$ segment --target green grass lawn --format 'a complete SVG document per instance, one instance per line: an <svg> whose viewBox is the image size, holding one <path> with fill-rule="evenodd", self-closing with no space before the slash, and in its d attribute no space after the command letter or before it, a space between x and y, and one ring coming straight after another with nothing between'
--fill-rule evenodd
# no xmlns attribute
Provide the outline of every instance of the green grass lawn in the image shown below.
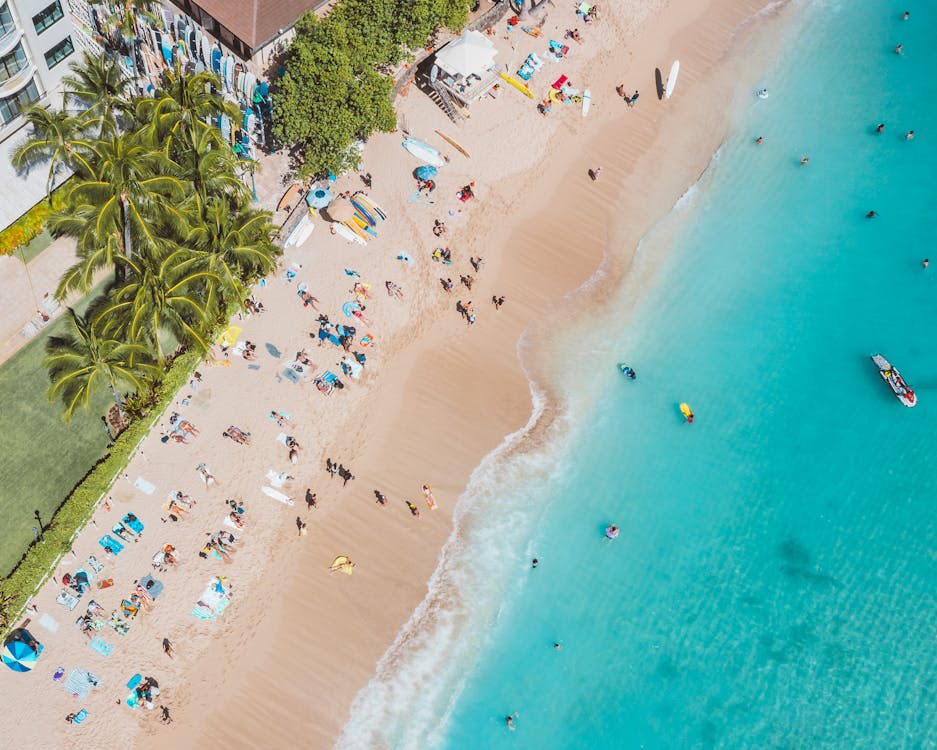
<svg viewBox="0 0 937 750"><path fill-rule="evenodd" d="M47 398L48 378L44 367L45 343L49 336L61 332L66 322L61 316L0 368L0 516L3 520L0 538L0 575L6 575L18 561L34 537L34 511L38 509L44 523L48 522L55 510L76 484L102 455L107 445L107 439L101 419L112 402L106 392L99 394L88 413L79 410L70 424L62 422L60 402L50 403ZM75 309L83 310L96 292L91 292Z"/></svg>

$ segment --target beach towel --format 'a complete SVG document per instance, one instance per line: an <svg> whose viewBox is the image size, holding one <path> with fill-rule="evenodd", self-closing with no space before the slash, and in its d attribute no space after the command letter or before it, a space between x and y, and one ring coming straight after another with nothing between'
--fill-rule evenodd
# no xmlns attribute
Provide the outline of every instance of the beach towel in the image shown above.
<svg viewBox="0 0 937 750"><path fill-rule="evenodd" d="M63 589L56 597L56 603L65 607L70 611L74 610L77 605L79 600L67 590Z"/></svg>
<svg viewBox="0 0 937 750"><path fill-rule="evenodd" d="M109 656L113 650L114 646L106 642L98 636L89 642L89 646L96 652L105 657Z"/></svg>
<svg viewBox="0 0 937 750"><path fill-rule="evenodd" d="M128 520L129 514L122 517L122 523L129 527L133 532L137 534L141 533L144 529L144 525L139 519L135 517L131 520Z"/></svg>
<svg viewBox="0 0 937 750"><path fill-rule="evenodd" d="M262 366L255 364L249 364L246 369L253 370L260 370Z"/></svg>
<svg viewBox="0 0 937 750"><path fill-rule="evenodd" d="M104 565L98 561L94 555L90 555L87 560L87 565L96 573L100 573L103 569Z"/></svg>
<svg viewBox="0 0 937 750"><path fill-rule="evenodd" d="M48 631L51 632L56 632L59 628L59 623L54 618L47 614L43 614L38 620L38 624Z"/></svg>
<svg viewBox="0 0 937 750"><path fill-rule="evenodd" d="M195 605L190 613L198 619L213 621L217 619L213 612L199 605Z"/></svg>
<svg viewBox="0 0 937 750"><path fill-rule="evenodd" d="M86 670L79 668L74 668L69 674L63 685L66 692L77 697L80 700L84 700L88 695L92 688L100 686L101 680Z"/></svg>
<svg viewBox="0 0 937 750"><path fill-rule="evenodd" d="M164 587L162 583L154 578L150 575L148 575L140 579L140 583L150 596L155 600L162 592Z"/></svg>
<svg viewBox="0 0 937 750"><path fill-rule="evenodd" d="M297 384L300 380L299 375L295 371L288 367L283 370L282 375L292 382Z"/></svg>
<svg viewBox="0 0 937 750"><path fill-rule="evenodd" d="M273 469L269 469L266 474L267 481L274 487L279 488L283 486L291 477L285 472L277 472Z"/></svg>
<svg viewBox="0 0 937 750"><path fill-rule="evenodd" d="M237 530L241 528L232 520L230 516L224 516L223 524Z"/></svg>
<svg viewBox="0 0 937 750"><path fill-rule="evenodd" d="M130 531L120 523L117 523L112 527L111 532L120 539L125 542L130 542L131 540L127 538L124 534L130 534Z"/></svg>
<svg viewBox="0 0 937 750"><path fill-rule="evenodd" d="M125 546L108 534L99 539L99 545L106 550L109 549L114 555L118 555L124 548Z"/></svg>
<svg viewBox="0 0 937 750"><path fill-rule="evenodd" d="M134 483L134 487L144 493L148 495L152 495L155 490L155 485L146 480L139 476Z"/></svg>

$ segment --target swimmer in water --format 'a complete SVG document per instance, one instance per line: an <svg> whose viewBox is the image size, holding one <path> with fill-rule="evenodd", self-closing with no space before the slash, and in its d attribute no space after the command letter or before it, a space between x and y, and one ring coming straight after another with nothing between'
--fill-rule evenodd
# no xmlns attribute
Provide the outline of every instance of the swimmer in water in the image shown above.
<svg viewBox="0 0 937 750"><path fill-rule="evenodd" d="M903 53L903 46L902 44L898 44L895 48L894 50L895 54L902 55Z"/></svg>
<svg viewBox="0 0 937 750"><path fill-rule="evenodd" d="M755 144L759 145L763 144L764 140L763 136L760 136L755 139Z"/></svg>
<svg viewBox="0 0 937 750"><path fill-rule="evenodd" d="M866 215L867 220L868 219L872 219L877 217L878 215L876 211L872 210L870 210Z"/></svg>
<svg viewBox="0 0 937 750"><path fill-rule="evenodd" d="M922 266L925 270L928 268L929 264L929 260L930 259L926 258L922 261Z"/></svg>
<svg viewBox="0 0 937 750"><path fill-rule="evenodd" d="M902 20L909 20L910 14L907 10L903 13Z"/></svg>
<svg viewBox="0 0 937 750"><path fill-rule="evenodd" d="M768 98L768 89L766 88L762 88L756 92L758 97L764 99Z"/></svg>
<svg viewBox="0 0 937 750"><path fill-rule="evenodd" d="M881 123L876 126L876 134L880 134L884 131L885 127L885 123Z"/></svg>
<svg viewBox="0 0 937 750"><path fill-rule="evenodd" d="M510 715L505 718L507 728L511 731L515 731L516 728L514 724L514 715Z"/></svg>
<svg viewBox="0 0 937 750"><path fill-rule="evenodd" d="M905 137L906 140L913 140L914 136L914 130L909 130Z"/></svg>
<svg viewBox="0 0 937 750"><path fill-rule="evenodd" d="M809 158L807 156L803 155L802 155L800 159L800 163L801 165L805 165L809 162Z"/></svg>

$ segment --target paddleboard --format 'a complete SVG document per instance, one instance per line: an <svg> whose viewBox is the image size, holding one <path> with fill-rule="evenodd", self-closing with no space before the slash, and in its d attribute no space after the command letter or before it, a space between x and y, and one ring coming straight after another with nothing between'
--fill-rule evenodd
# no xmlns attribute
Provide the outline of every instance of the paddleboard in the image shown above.
<svg viewBox="0 0 937 750"><path fill-rule="evenodd" d="M530 90L525 84L517 80L502 71L499 76L506 82L518 90L526 95L531 99L535 98L534 94Z"/></svg>
<svg viewBox="0 0 937 750"><path fill-rule="evenodd" d="M167 66L172 66L172 47L170 43L170 39L168 35L162 35L161 40L161 52Z"/></svg>
<svg viewBox="0 0 937 750"><path fill-rule="evenodd" d="M222 69L222 53L219 47L216 44L211 51L211 68L216 74L220 74Z"/></svg>
<svg viewBox="0 0 937 750"><path fill-rule="evenodd" d="M277 211L283 210L292 204L298 197L301 194L302 188L301 184L297 183L289 187L280 200L277 206Z"/></svg>
<svg viewBox="0 0 937 750"><path fill-rule="evenodd" d="M207 35L202 34L201 47L203 61L207 67L212 67L212 58L211 43Z"/></svg>
<svg viewBox="0 0 937 750"><path fill-rule="evenodd" d="M680 65L679 60L675 60L668 76L665 91L665 98L670 99L676 84Z"/></svg>
<svg viewBox="0 0 937 750"><path fill-rule="evenodd" d="M402 144L405 149L417 158L425 163L430 164L438 168L444 166L445 162L439 153L436 149L421 141L411 138L406 138Z"/></svg>
<svg viewBox="0 0 937 750"><path fill-rule="evenodd" d="M339 222L332 222L331 226L333 233L349 241L355 242L356 244L365 245L366 241L354 233L345 225Z"/></svg>
<svg viewBox="0 0 937 750"><path fill-rule="evenodd" d="M368 241L368 236L353 220L349 219L342 222L342 223L348 230L353 232L357 236L364 242Z"/></svg>
<svg viewBox="0 0 937 750"><path fill-rule="evenodd" d="M591 105L591 89L586 89L583 94L582 99L582 116L585 117L588 115Z"/></svg>
<svg viewBox="0 0 937 750"><path fill-rule="evenodd" d="M691 409L688 404L684 402L680 404L680 410L688 422L692 423L694 419L694 415Z"/></svg>
<svg viewBox="0 0 937 750"><path fill-rule="evenodd" d="M435 130L435 133L448 143L454 148L467 158L471 158L469 153L463 147L450 137L438 130Z"/></svg>

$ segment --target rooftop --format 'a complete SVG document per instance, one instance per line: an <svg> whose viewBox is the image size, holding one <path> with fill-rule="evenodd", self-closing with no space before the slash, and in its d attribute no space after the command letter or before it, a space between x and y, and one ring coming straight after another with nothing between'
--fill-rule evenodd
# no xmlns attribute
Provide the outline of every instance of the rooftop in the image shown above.
<svg viewBox="0 0 937 750"><path fill-rule="evenodd" d="M324 4L324 0L194 0L201 8L253 49L274 37L281 31L291 27L303 13Z"/></svg>

